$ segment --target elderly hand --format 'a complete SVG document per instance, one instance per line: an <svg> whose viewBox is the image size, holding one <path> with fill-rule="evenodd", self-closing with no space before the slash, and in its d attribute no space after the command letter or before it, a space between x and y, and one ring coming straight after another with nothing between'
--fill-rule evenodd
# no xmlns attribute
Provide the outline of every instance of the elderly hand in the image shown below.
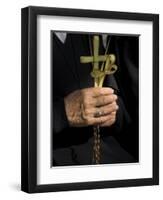
<svg viewBox="0 0 163 200"><path fill-rule="evenodd" d="M116 118L116 114L118 107L117 102L116 104L117 97L114 93L114 90L110 88L102 87L104 88L96 87L94 88L88 88L75 91L70 94L64 99L67 118L69 122L69 125L73 127L82 127L92 125L106 126L110 126L115 123Z"/></svg>

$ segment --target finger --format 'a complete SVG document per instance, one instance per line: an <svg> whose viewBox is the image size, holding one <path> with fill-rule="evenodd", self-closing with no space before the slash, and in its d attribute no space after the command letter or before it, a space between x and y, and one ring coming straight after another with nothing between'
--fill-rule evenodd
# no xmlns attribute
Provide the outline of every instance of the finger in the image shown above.
<svg viewBox="0 0 163 200"><path fill-rule="evenodd" d="M109 116L108 119L109 120L107 120L103 123L100 124L100 127L104 127L113 125L115 123L116 119L116 112L112 112Z"/></svg>
<svg viewBox="0 0 163 200"><path fill-rule="evenodd" d="M108 119L103 123L99 124L100 127L110 126L115 123L116 119L116 115L114 114L115 115L110 114L108 117Z"/></svg>
<svg viewBox="0 0 163 200"><path fill-rule="evenodd" d="M89 88L91 89L92 97L96 97L105 95L109 95L114 93L114 90L112 88L106 87L101 87L103 88L99 87L95 87L93 88Z"/></svg>
<svg viewBox="0 0 163 200"><path fill-rule="evenodd" d="M117 110L118 110L119 107L118 106L116 102L114 102L112 103L98 108L100 110L98 112L102 114L100 115L115 115ZM95 111L93 112L97 113L97 111ZM97 110L97 108L95 109L96 110Z"/></svg>
<svg viewBox="0 0 163 200"><path fill-rule="evenodd" d="M111 116L115 116L117 112L115 111L109 114L113 115ZM118 108L117 107L117 109L118 109Z"/></svg>
<svg viewBox="0 0 163 200"><path fill-rule="evenodd" d="M95 107L90 107L81 109L83 118L92 117L97 117L95 118L100 117L106 115L112 115L112 116L116 115L116 111L118 110L118 106L115 101L114 103L113 101L113 103L106 106L100 107L99 108Z"/></svg>
<svg viewBox="0 0 163 200"><path fill-rule="evenodd" d="M81 106L81 115L82 119L86 120L93 117L94 116L93 109L93 108L89 106L90 107L85 107L83 106L85 105Z"/></svg>
<svg viewBox="0 0 163 200"><path fill-rule="evenodd" d="M104 96L111 95L115 92L114 91L113 89L104 87L105 88L95 87L97 88L92 87L94 88L90 88L82 89L80 92L80 93L82 97L82 102L84 106L84 107L93 106L95 105L95 101L94 98Z"/></svg>
<svg viewBox="0 0 163 200"><path fill-rule="evenodd" d="M95 106L99 107L104 106L108 104L110 104L117 100L117 95L113 94L112 95L102 96L94 98L94 106Z"/></svg>
<svg viewBox="0 0 163 200"><path fill-rule="evenodd" d="M91 118L87 118L86 123L88 125L99 125L103 124L109 120L112 120L110 119L115 118L113 117L108 115L106 116L102 116L97 118L91 117L93 118L89 117Z"/></svg>
<svg viewBox="0 0 163 200"><path fill-rule="evenodd" d="M98 126L102 127L105 127L113 125L115 123L116 119L115 117L112 118L103 123Z"/></svg>

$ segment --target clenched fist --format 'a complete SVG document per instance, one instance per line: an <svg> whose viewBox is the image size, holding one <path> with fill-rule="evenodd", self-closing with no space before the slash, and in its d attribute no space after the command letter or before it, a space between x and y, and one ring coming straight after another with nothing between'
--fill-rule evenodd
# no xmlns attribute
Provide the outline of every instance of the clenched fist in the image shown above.
<svg viewBox="0 0 163 200"><path fill-rule="evenodd" d="M67 118L69 122L69 125L73 127L82 127L92 125L106 126L110 126L115 123L116 118L116 114L118 107L117 102L116 104L117 97L114 93L114 90L110 88L102 87L104 88L97 87L95 88L88 88L75 91L70 94L66 97L64 99Z"/></svg>

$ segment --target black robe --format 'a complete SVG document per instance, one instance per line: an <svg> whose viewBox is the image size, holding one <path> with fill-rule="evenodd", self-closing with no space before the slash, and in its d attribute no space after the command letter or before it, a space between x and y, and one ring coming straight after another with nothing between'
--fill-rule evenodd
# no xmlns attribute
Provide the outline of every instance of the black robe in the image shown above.
<svg viewBox="0 0 163 200"><path fill-rule="evenodd" d="M53 112L52 116L53 132L53 139L52 143L53 153L53 166L78 165L88 165L92 163L93 147L93 126L78 128L70 127L66 116L64 104L64 97L76 90L84 88L93 87L94 81L90 74L92 68L92 64L80 64L80 56L86 56L90 55L90 49L88 35L84 34L75 34L71 33L67 34L65 43L62 43L53 32L52 45L52 92L53 96L52 103ZM115 54L117 59L116 63L118 66L118 70L115 75L110 75L105 79L104 86L113 88L118 96L118 101L119 109L117 113L115 124L109 127L100 128L101 140L101 164L119 163L134 162L138 161L138 79L138 37L124 36L111 36L109 48L109 53ZM100 54L104 54L104 49L102 45L100 45Z"/></svg>

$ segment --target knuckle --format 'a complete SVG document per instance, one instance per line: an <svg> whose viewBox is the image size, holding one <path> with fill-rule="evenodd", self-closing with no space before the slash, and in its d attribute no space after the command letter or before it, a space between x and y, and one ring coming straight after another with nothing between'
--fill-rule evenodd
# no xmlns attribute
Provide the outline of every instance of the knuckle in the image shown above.
<svg viewBox="0 0 163 200"><path fill-rule="evenodd" d="M107 98L105 97L102 98L102 103L105 104L107 103Z"/></svg>
<svg viewBox="0 0 163 200"><path fill-rule="evenodd" d="M95 96L100 96L104 94L103 89L104 88L96 87L93 89L95 94L97 95Z"/></svg>
<svg viewBox="0 0 163 200"><path fill-rule="evenodd" d="M111 121L109 120L113 117L110 115L108 115L106 121Z"/></svg>
<svg viewBox="0 0 163 200"><path fill-rule="evenodd" d="M107 110L107 113L110 114L116 110L112 107L114 106L109 106Z"/></svg>
<svg viewBox="0 0 163 200"><path fill-rule="evenodd" d="M114 102L114 98L113 95L109 95L108 97L108 101L109 103L113 103Z"/></svg>
<svg viewBox="0 0 163 200"><path fill-rule="evenodd" d="M83 110L83 114L87 117L90 113L89 109L86 107L84 107Z"/></svg>
<svg viewBox="0 0 163 200"><path fill-rule="evenodd" d="M84 111L86 115L89 115L90 114L90 110L87 108L86 107Z"/></svg>
<svg viewBox="0 0 163 200"><path fill-rule="evenodd" d="M114 111L117 109L117 105L116 102L114 102L111 107L111 110Z"/></svg>
<svg viewBox="0 0 163 200"><path fill-rule="evenodd" d="M88 105L88 102L86 96L83 100L83 103L85 110Z"/></svg>
<svg viewBox="0 0 163 200"><path fill-rule="evenodd" d="M114 95L114 99L115 101L119 98L118 97L117 95Z"/></svg>
<svg viewBox="0 0 163 200"><path fill-rule="evenodd" d="M103 95L103 92L102 88L97 88L99 89L98 92L99 95Z"/></svg>
<svg viewBox="0 0 163 200"><path fill-rule="evenodd" d="M81 92L82 97L85 98L87 95L87 90L86 89L82 89Z"/></svg>
<svg viewBox="0 0 163 200"><path fill-rule="evenodd" d="M111 99L113 103L114 100L115 102L115 96L113 94Z"/></svg>
<svg viewBox="0 0 163 200"><path fill-rule="evenodd" d="M113 95L115 94L111 95L111 100L112 102L116 102L117 99L117 95Z"/></svg>
<svg viewBox="0 0 163 200"><path fill-rule="evenodd" d="M84 121L86 125L91 125L91 121L86 115Z"/></svg>
<svg viewBox="0 0 163 200"><path fill-rule="evenodd" d="M106 102L106 98L104 97L100 97L99 99L99 103L100 105L104 105Z"/></svg>

